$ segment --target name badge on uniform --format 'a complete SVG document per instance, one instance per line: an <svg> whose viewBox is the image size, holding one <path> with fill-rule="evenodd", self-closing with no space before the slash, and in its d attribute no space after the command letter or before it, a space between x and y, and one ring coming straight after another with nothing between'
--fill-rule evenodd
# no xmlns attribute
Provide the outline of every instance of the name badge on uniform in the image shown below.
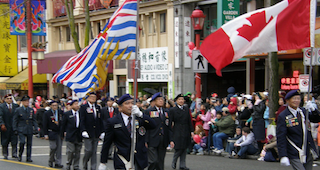
<svg viewBox="0 0 320 170"><path fill-rule="evenodd" d="M73 118L75 116L73 115L69 115L69 118Z"/></svg>
<svg viewBox="0 0 320 170"><path fill-rule="evenodd" d="M114 128L121 128L123 126L120 124L116 124L115 123Z"/></svg>
<svg viewBox="0 0 320 170"><path fill-rule="evenodd" d="M144 136L146 134L146 130L142 125L138 130L139 134L142 136Z"/></svg>
<svg viewBox="0 0 320 170"><path fill-rule="evenodd" d="M93 112L92 108L89 107L85 110L87 110L87 113L93 113Z"/></svg>
<svg viewBox="0 0 320 170"><path fill-rule="evenodd" d="M291 115L288 115L287 114L286 119L289 119L293 118L293 115L289 114Z"/></svg>
<svg viewBox="0 0 320 170"><path fill-rule="evenodd" d="M150 113L150 117L153 118L159 117L159 112L155 111L151 111Z"/></svg>

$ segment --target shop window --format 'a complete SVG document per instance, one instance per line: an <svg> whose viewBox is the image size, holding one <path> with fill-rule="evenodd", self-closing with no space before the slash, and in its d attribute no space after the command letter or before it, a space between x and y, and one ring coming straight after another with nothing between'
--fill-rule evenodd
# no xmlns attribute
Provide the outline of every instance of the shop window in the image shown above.
<svg viewBox="0 0 320 170"><path fill-rule="evenodd" d="M27 47L27 44L26 35L22 35L18 36L20 37L20 44L21 48L23 48Z"/></svg>
<svg viewBox="0 0 320 170"><path fill-rule="evenodd" d="M118 75L117 77L118 81L118 96L122 96L122 95L126 94L126 76L122 75Z"/></svg>
<svg viewBox="0 0 320 170"><path fill-rule="evenodd" d="M69 42L71 41L71 34L70 27L66 27L66 41Z"/></svg>
<svg viewBox="0 0 320 170"><path fill-rule="evenodd" d="M62 40L61 32L61 28L59 26L58 30L59 34L59 42L63 41Z"/></svg>
<svg viewBox="0 0 320 170"><path fill-rule="evenodd" d="M97 22L97 33L99 34L101 31L101 26L100 22Z"/></svg>
<svg viewBox="0 0 320 170"><path fill-rule="evenodd" d="M160 33L162 33L166 32L166 13L162 13L161 15L160 13Z"/></svg>
<svg viewBox="0 0 320 170"><path fill-rule="evenodd" d="M128 61L124 60L115 60L115 69L126 69L126 62Z"/></svg>
<svg viewBox="0 0 320 170"><path fill-rule="evenodd" d="M153 20L152 16L149 16L148 20L149 28L148 26L149 34L155 33L154 25L153 24Z"/></svg>

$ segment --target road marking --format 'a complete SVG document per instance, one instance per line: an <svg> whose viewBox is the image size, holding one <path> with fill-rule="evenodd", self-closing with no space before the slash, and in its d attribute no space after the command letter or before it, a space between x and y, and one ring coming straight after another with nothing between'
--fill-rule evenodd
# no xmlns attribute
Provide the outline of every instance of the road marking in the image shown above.
<svg viewBox="0 0 320 170"><path fill-rule="evenodd" d="M39 168L51 170L59 170L55 168L52 168L44 166L33 164L21 162L14 161L12 160L0 159L0 161L12 163L23 165L34 167Z"/></svg>

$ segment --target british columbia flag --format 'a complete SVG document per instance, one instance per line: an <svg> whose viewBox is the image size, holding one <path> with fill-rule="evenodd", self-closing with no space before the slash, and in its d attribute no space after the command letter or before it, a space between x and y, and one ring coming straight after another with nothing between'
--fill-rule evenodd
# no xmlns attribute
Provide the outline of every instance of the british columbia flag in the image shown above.
<svg viewBox="0 0 320 170"><path fill-rule="evenodd" d="M98 36L94 39L92 43L75 56L71 57L53 77L52 79L52 83L60 83L72 89L80 99L85 98L89 92L96 91L104 87L107 79L109 60L121 60L134 59L136 50L136 38L137 6L137 0L126 0L114 13Z"/></svg>

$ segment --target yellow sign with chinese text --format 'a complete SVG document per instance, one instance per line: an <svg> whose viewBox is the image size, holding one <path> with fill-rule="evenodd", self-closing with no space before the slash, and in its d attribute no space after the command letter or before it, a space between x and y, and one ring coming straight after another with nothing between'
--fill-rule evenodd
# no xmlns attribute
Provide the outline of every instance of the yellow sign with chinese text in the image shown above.
<svg viewBox="0 0 320 170"><path fill-rule="evenodd" d="M14 76L18 74L18 63L17 48L17 36L13 35L10 35L10 9L9 4L0 4L0 77L3 76Z"/></svg>

